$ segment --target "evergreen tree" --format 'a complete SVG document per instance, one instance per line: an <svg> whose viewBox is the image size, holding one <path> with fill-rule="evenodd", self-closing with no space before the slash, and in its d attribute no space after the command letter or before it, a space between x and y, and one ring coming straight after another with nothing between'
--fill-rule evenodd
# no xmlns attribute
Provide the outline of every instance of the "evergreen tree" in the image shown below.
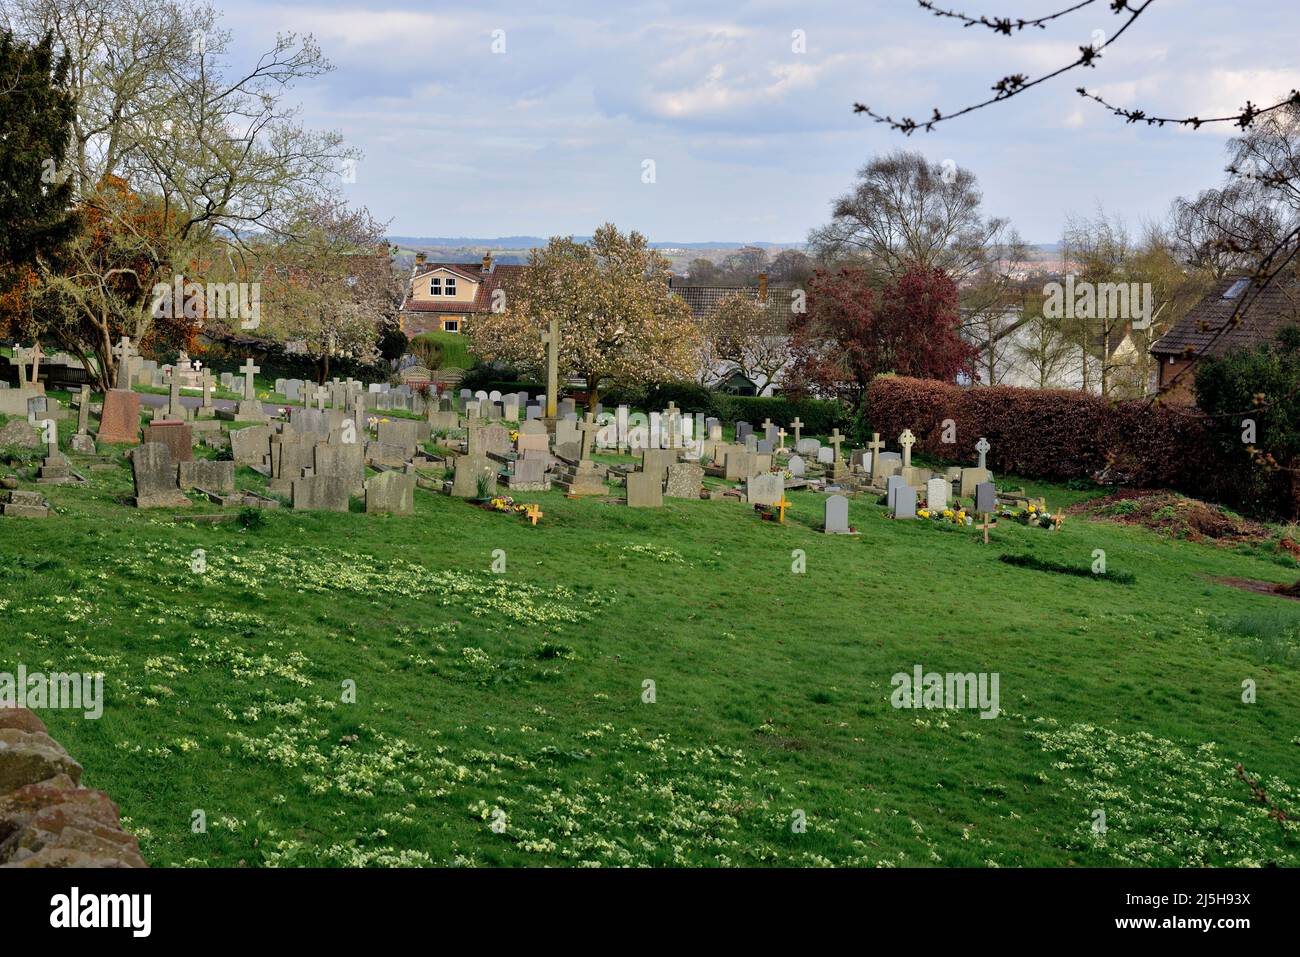
<svg viewBox="0 0 1300 957"><path fill-rule="evenodd" d="M0 31L0 224L0 285L7 288L23 270L73 236L77 222L72 206L72 183L64 165L76 103L68 89L69 62L66 56L55 57L50 34L33 45L15 39L9 31Z"/></svg>

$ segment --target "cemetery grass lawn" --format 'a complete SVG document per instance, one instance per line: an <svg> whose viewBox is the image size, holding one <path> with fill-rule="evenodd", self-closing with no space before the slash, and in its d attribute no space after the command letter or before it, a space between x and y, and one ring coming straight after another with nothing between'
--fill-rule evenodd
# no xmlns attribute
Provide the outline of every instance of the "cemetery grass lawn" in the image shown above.
<svg viewBox="0 0 1300 957"><path fill-rule="evenodd" d="M546 515L538 527L418 489L413 518L265 512L261 524L173 524L171 511L141 512L117 504L132 493L128 470L90 471L90 488L42 487L61 513L41 522L0 518L0 670L105 671L106 711L96 722L62 710L41 715L86 770L83 783L110 793L154 866L267 864L1093 866L1300 863L1295 826L1279 827L1233 774L1239 761L1291 815L1300 813L1300 675L1295 654L1300 604L1214 583L1222 576L1294 582L1294 561L1165 539L1141 529L1069 519L1058 534L1003 522L985 548L971 530L891 521L865 498L849 504L858 537L820 536L821 496L796 491L785 528L736 503L671 501L662 511L535 494ZM999 673L1001 715L891 707L891 675L924 671ZM1009 566L996 558L1011 552L1087 568L1096 549L1138 581L1130 586ZM1090 493L1034 485L1055 508ZM490 572L494 549L505 550L506 574ZM792 550L806 553L806 574L792 574ZM344 681L356 682L356 704L341 703ZM1256 682L1257 703L1242 703L1244 680ZM1106 834L1094 834L1095 811L1105 811ZM206 833L191 832L196 810L206 817ZM202 548L207 573L191 571Z"/></svg>

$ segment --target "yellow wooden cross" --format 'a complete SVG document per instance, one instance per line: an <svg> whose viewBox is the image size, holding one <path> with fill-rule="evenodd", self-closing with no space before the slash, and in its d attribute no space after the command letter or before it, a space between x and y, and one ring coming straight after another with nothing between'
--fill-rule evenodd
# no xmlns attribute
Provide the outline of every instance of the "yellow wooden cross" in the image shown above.
<svg viewBox="0 0 1300 957"><path fill-rule="evenodd" d="M526 506L525 512L526 516L530 521L533 526L535 526L544 513L540 510L540 506L536 504L530 504Z"/></svg>
<svg viewBox="0 0 1300 957"><path fill-rule="evenodd" d="M791 505L783 494L781 501L775 504L778 516L778 522L782 524L784 523L785 510Z"/></svg>

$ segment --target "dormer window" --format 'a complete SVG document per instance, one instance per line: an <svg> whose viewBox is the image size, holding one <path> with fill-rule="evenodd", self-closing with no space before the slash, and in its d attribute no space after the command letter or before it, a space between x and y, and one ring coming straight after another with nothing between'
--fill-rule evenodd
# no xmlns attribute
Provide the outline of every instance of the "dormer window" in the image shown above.
<svg viewBox="0 0 1300 957"><path fill-rule="evenodd" d="M440 296L443 294L442 289L442 284L440 278L435 277L430 279L429 284L429 291L431 296Z"/></svg>
<svg viewBox="0 0 1300 957"><path fill-rule="evenodd" d="M1224 293L1222 297L1225 300L1231 300L1239 298L1250 284L1250 280L1247 278L1236 279L1232 284Z"/></svg>

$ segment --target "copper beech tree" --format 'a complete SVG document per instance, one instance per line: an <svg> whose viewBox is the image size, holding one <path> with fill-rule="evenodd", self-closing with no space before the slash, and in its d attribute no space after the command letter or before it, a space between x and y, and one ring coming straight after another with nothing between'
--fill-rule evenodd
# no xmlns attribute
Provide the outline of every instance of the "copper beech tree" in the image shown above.
<svg viewBox="0 0 1300 957"><path fill-rule="evenodd" d="M911 264L876 290L870 270L848 267L834 273L820 272L811 280L808 313L794 315L790 326L794 359L788 391L838 397L858 408L873 377L886 373L953 382L961 375L972 375L979 350L961 337L956 284L941 268Z"/></svg>
<svg viewBox="0 0 1300 957"><path fill-rule="evenodd" d="M558 236L530 255L530 268L498 293L489 312L475 318L466 328L476 355L533 372L545 369L545 348L541 337L553 318L559 319L560 339L558 358L561 377L572 375L586 380L592 406L609 385L692 379L700 361L700 331L685 303L671 294L668 285L669 260L649 246L645 237L634 231L625 234L609 223L598 228L589 243Z"/></svg>

